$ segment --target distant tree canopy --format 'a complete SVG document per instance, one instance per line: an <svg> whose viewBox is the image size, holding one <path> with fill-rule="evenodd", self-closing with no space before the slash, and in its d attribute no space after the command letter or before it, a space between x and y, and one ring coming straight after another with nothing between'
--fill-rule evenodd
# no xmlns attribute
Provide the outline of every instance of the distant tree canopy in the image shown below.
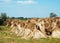
<svg viewBox="0 0 60 43"><path fill-rule="evenodd" d="M17 19L26 20L29 18L20 17L17 17Z"/></svg>
<svg viewBox="0 0 60 43"><path fill-rule="evenodd" d="M3 19L0 19L0 25L3 25L4 21Z"/></svg>
<svg viewBox="0 0 60 43"><path fill-rule="evenodd" d="M8 18L6 13L1 13L0 16L0 25L3 25L4 21Z"/></svg>
<svg viewBox="0 0 60 43"><path fill-rule="evenodd" d="M23 20L27 20L29 18L19 17L10 17L10 19L18 19Z"/></svg>
<svg viewBox="0 0 60 43"><path fill-rule="evenodd" d="M56 17L58 16L54 13L50 13L50 18L52 17Z"/></svg>
<svg viewBox="0 0 60 43"><path fill-rule="evenodd" d="M15 17L11 17L11 19L17 19Z"/></svg>
<svg viewBox="0 0 60 43"><path fill-rule="evenodd" d="M4 20L4 21L8 18L6 13L1 13L0 18Z"/></svg>

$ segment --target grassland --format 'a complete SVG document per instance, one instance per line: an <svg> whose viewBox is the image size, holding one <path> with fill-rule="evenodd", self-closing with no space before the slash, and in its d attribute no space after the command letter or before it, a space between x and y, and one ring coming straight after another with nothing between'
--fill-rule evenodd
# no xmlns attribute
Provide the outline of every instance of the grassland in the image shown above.
<svg viewBox="0 0 60 43"><path fill-rule="evenodd" d="M60 39L48 38L44 39L46 38L36 40L34 39L27 40L23 39L20 38L22 37L17 37L16 34L13 34L10 32L11 28L4 26L0 26L0 43L60 43Z"/></svg>

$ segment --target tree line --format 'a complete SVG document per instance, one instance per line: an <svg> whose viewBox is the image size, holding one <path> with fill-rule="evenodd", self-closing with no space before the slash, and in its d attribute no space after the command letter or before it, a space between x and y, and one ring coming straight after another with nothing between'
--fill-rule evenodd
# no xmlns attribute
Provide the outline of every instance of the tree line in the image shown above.
<svg viewBox="0 0 60 43"><path fill-rule="evenodd" d="M0 25L4 23L3 22L7 19L19 19L23 20L32 19L30 18L19 17L11 17L7 16L7 14L3 12L3 13L0 14ZM52 13L49 14L50 19L51 18L54 17L58 17L57 14L56 14L52 12Z"/></svg>

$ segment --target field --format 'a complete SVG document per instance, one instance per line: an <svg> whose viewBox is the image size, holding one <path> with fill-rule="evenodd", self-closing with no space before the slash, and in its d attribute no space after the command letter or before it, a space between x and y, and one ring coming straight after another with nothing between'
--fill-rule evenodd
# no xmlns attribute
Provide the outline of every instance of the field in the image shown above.
<svg viewBox="0 0 60 43"><path fill-rule="evenodd" d="M11 28L4 26L0 26L0 43L60 43L60 39L48 38L44 39L46 38L36 40L34 39L24 40L26 39L20 39L22 38L15 36L17 35L10 32Z"/></svg>

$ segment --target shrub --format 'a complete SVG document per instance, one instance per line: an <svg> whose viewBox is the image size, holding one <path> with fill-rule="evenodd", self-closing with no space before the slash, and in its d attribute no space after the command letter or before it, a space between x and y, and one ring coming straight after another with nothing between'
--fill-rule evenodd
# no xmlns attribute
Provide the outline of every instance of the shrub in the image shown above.
<svg viewBox="0 0 60 43"><path fill-rule="evenodd" d="M0 25L3 25L4 21L3 19L0 19Z"/></svg>

